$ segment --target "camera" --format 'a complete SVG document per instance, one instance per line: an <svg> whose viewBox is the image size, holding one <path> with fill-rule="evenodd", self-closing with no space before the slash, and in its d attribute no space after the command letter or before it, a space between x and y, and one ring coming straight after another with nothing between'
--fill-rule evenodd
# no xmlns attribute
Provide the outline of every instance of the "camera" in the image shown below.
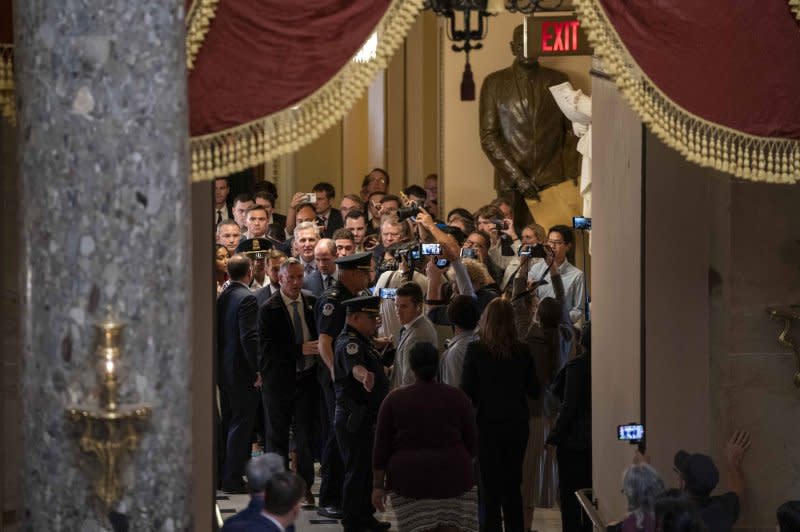
<svg viewBox="0 0 800 532"><path fill-rule="evenodd" d="M588 217L573 217L573 228L583 230L591 230L592 226L592 219Z"/></svg>
<svg viewBox="0 0 800 532"><path fill-rule="evenodd" d="M317 198L316 193L311 192L313 193L309 193L305 194L304 195L302 203L308 203L315 204L317 200Z"/></svg>
<svg viewBox="0 0 800 532"><path fill-rule="evenodd" d="M422 243L421 246L421 255L425 256L428 255L441 255L441 243Z"/></svg>
<svg viewBox="0 0 800 532"><path fill-rule="evenodd" d="M396 298L396 288L380 288L379 295L382 299L392 299L392 300Z"/></svg>
<svg viewBox="0 0 800 532"><path fill-rule="evenodd" d="M546 252L544 248L541 244L535 244L533 245L524 245L520 247L518 252L518 256L522 257L541 258L547 258Z"/></svg>
<svg viewBox="0 0 800 532"><path fill-rule="evenodd" d="M495 229L499 232L503 232L506 228L505 224L505 220L504 220L500 218L494 218L489 221L495 225Z"/></svg>
<svg viewBox="0 0 800 532"><path fill-rule="evenodd" d="M410 206L398 209L396 213L399 221L403 221L409 218L415 218L421 211L422 204L416 202L412 202Z"/></svg>
<svg viewBox="0 0 800 532"><path fill-rule="evenodd" d="M476 259L477 257L477 253L475 249L469 248L462 248L460 253L460 257L463 259Z"/></svg>
<svg viewBox="0 0 800 532"><path fill-rule="evenodd" d="M628 441L632 443L637 443L643 440L645 431L644 426L645 425L632 423L631 424L619 425L617 429L617 436L619 441Z"/></svg>

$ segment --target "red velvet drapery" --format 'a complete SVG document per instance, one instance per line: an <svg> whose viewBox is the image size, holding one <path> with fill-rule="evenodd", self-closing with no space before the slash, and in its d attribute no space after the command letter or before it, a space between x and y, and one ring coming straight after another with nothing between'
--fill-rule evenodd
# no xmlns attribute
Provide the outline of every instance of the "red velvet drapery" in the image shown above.
<svg viewBox="0 0 800 532"><path fill-rule="evenodd" d="M671 100L691 113L714 123L756 136L800 139L800 28L786 0L706 0L700 1L668 0L650 1L600 0L609 19L625 47L642 70Z"/></svg>
<svg viewBox="0 0 800 532"><path fill-rule="evenodd" d="M220 2L189 77L190 129L192 136L208 134L235 127L271 114L297 103L327 82L357 52L373 31L389 5L389 0L318 0L314 2L296 2L292 0L264 0L257 2L242 0L225 0Z"/></svg>

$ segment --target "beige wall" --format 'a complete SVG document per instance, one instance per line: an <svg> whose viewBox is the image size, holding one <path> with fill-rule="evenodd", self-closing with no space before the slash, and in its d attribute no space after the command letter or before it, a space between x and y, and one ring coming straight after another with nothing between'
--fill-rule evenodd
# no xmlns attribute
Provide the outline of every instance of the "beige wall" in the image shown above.
<svg viewBox="0 0 800 532"><path fill-rule="evenodd" d="M646 144L645 185L645 291L646 331L646 422L648 429L648 448L655 467L661 472L668 483L676 481L672 472L672 458L677 450L684 448L710 452L710 432L704 429L711 424L709 395L708 328L709 247L710 235L709 204L714 200L709 191L710 179L729 180L726 176L687 162L680 154L666 146L648 132L645 137Z"/></svg>
<svg viewBox="0 0 800 532"><path fill-rule="evenodd" d="M593 139L615 139L609 143L595 142L592 164L593 181L592 304L592 378L593 482L600 509L608 517L620 517L626 509L620 492L621 471L632 462L634 448L616 440L616 426L641 420L641 252L641 201L642 197L641 160L641 122L621 97L612 82L593 77Z"/></svg>
<svg viewBox="0 0 800 532"><path fill-rule="evenodd" d="M478 101L481 85L486 76L497 70L511 66L513 59L509 45L514 27L522 23L522 16L504 12L491 20L487 38L483 42L483 49L470 53L470 61L476 88L476 100L469 102L460 101L460 87L465 60L464 54L450 51L450 43L441 29L439 34L443 40L442 67L442 181L439 189L443 191L445 212L457 206L473 210L488 202L496 196L493 179L493 168L481 149L479 135ZM591 86L589 75L591 59L587 57L544 57L540 62L544 66L565 72L574 86L589 94Z"/></svg>

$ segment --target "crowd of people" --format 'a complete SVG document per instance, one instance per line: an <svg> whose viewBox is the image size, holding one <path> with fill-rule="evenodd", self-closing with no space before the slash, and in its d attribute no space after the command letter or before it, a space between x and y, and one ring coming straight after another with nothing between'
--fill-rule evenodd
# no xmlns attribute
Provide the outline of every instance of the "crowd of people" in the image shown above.
<svg viewBox="0 0 800 532"><path fill-rule="evenodd" d="M440 214L436 175L393 195L387 172L375 168L364 178L360 192L337 198L335 188L325 181L292 196L286 215L275 212L277 191L269 181L257 183L254 191L231 197L227 179L215 179L217 334L220 488L227 493L251 493L255 501L241 518L227 523L226 530L266 530L264 516L274 526L277 514L264 510L263 482L243 474L265 457L280 457L281 481L279 510L290 516L296 504L317 508L318 515L339 520L346 531L386 531L391 525L374 517L390 501L402 531L529 531L535 508L560 506L563 531L592 530L574 493L592 485L590 376L591 336L583 272L570 262L575 235L570 227L515 226L511 202L499 197L473 212L459 208ZM621 530L655 530L658 506L650 503L641 510L649 516L623 522ZM738 509L730 496L720 507L736 520ZM314 499L315 463L320 463L319 501ZM291 496L301 486L304 492L294 501ZM743 455L746 441L736 440Z"/></svg>

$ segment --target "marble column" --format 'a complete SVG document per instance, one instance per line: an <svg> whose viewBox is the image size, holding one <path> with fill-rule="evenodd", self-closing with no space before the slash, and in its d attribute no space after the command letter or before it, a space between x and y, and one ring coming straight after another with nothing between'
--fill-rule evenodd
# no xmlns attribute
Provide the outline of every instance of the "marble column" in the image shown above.
<svg viewBox="0 0 800 532"><path fill-rule="evenodd" d="M121 499L112 508L115 523L126 521L130 530L191 530L190 510L191 441L190 352L191 267L190 263L186 73L184 63L184 3L158 0L73 0L65 2L16 2L15 18L21 223L22 418L25 452L22 470L22 530L116 530L92 493L91 460L79 450L63 411L68 404L96 400L98 389L92 323L103 317L108 304L128 325L124 342L121 402L150 402L154 412L137 450L124 458L120 467L124 487Z"/></svg>

